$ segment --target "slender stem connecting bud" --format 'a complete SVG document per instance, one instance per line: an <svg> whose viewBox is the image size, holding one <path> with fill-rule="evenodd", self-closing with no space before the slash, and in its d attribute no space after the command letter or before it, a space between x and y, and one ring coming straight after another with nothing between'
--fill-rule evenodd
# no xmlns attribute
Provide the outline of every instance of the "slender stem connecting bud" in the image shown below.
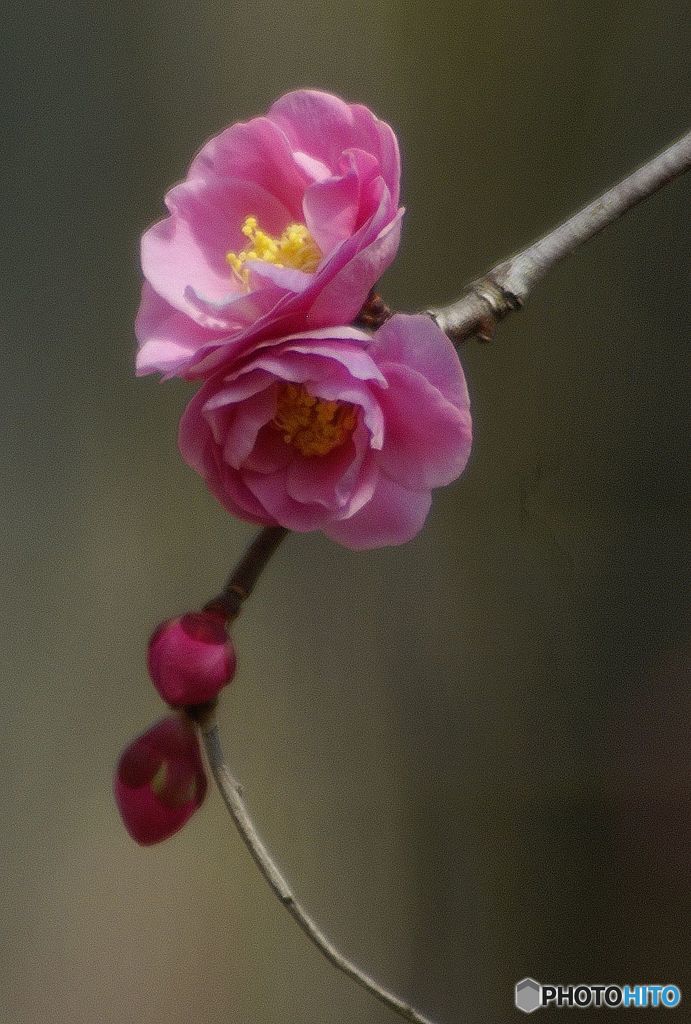
<svg viewBox="0 0 691 1024"><path fill-rule="evenodd" d="M250 596L263 570L277 548L289 531L282 527L266 527L259 532L247 550L245 554L232 571L222 591L204 606L204 611L217 611L230 620L237 617L245 600Z"/></svg>

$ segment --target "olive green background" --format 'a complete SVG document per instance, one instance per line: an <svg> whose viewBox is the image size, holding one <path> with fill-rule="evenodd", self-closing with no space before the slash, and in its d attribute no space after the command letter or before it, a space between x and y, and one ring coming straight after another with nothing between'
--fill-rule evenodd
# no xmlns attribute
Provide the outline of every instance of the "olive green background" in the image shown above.
<svg viewBox="0 0 691 1024"><path fill-rule="evenodd" d="M125 743L163 713L143 666L147 633L162 617L199 605L215 591L254 530L227 517L176 453L176 424L191 387L133 378L138 238L202 141L228 123L258 114L282 91L309 84L365 103L393 125L401 140L407 213L400 255L382 285L390 304L410 311L457 297L464 282L539 234L679 135L686 128L686 4L612 2L375 2L81 4L69 2L8 9L2 102L5 106L1 446L4 527L1 536L2 792L0 1020L9 1024L385 1024L396 1018L322 961L266 889L214 794L185 830L165 845L142 851L123 832L110 794L112 767ZM437 496L425 530L407 546L356 555L312 534L288 539L235 630L241 671L220 712L227 749L260 830L315 919L354 958L444 1024L499 1024L516 1018L512 986L527 973L544 982L676 982L688 998L688 664L684 610L687 245L688 184L675 183L556 269L491 346L469 345L462 352L474 406L476 442L466 476Z"/></svg>

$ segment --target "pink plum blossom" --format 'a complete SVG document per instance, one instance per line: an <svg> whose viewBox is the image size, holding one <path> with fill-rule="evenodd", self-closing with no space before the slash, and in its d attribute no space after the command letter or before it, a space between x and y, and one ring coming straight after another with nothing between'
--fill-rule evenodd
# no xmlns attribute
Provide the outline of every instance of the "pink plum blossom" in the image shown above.
<svg viewBox="0 0 691 1024"><path fill-rule="evenodd" d="M171 706L187 706L204 703L213 699L234 676L236 665L235 650L226 633L225 619L220 615L209 611L189 613L160 624L150 638L147 657L149 673L159 694Z"/></svg>
<svg viewBox="0 0 691 1024"><path fill-rule="evenodd" d="M136 326L139 345L137 373L159 372L165 376L203 377L247 351L257 340L353 321L377 279L394 259L399 242L402 211L399 207L400 160L396 137L390 127L362 105L352 105L326 93L301 89L281 97L264 116L233 125L206 143L191 164L186 180L169 191L165 200L170 214L143 234L141 257L145 280Z"/></svg>
<svg viewBox="0 0 691 1024"><path fill-rule="evenodd" d="M349 548L363 549L406 542L421 529L430 507L432 489L449 483L463 472L471 449L471 424L468 393L461 364L451 342L427 315L391 317L373 336L353 327L333 327L298 333L256 348L235 366L210 378L188 405L180 425L179 442L183 458L203 476L214 495L230 513L258 524L280 525L295 531L319 530Z"/></svg>
<svg viewBox="0 0 691 1024"><path fill-rule="evenodd" d="M160 842L178 831L201 804L206 793L207 783L194 726L186 717L176 715L163 718L138 738L123 752L117 766L114 782L114 792L117 805L127 831L138 844L145 846Z"/></svg>

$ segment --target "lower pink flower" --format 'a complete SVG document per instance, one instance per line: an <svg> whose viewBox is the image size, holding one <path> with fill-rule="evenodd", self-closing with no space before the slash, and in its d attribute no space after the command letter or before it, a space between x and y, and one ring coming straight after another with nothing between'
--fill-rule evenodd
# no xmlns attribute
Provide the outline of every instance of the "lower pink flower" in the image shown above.
<svg viewBox="0 0 691 1024"><path fill-rule="evenodd" d="M136 842L145 846L162 841L178 831L201 804L206 793L207 783L194 726L189 720L180 716L170 716L161 720L139 737L123 752L117 767L114 782L114 793L116 802L127 831Z"/></svg>
<svg viewBox="0 0 691 1024"><path fill-rule="evenodd" d="M472 432L468 393L460 361L450 341L429 317L396 315L373 336L353 327L325 328L297 334L256 349L230 372L219 374L204 385L186 409L180 427L180 449L185 460L204 477L211 491L230 513L256 523L283 526L296 531L318 530L353 550L403 543L420 531L431 505L431 489L450 483L464 471L470 452Z"/></svg>

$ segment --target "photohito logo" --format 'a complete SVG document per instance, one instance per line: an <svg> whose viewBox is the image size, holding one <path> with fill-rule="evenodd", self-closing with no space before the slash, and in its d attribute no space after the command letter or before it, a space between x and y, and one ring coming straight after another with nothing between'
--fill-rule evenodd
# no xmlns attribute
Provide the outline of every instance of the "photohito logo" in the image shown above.
<svg viewBox="0 0 691 1024"><path fill-rule="evenodd" d="M682 996L678 986L671 984L642 984L621 986L612 984L584 985L544 985L531 978L524 978L515 985L515 1006L524 1013L531 1013L541 1007L574 1008L602 1007L611 1008L673 1008L679 1005Z"/></svg>

